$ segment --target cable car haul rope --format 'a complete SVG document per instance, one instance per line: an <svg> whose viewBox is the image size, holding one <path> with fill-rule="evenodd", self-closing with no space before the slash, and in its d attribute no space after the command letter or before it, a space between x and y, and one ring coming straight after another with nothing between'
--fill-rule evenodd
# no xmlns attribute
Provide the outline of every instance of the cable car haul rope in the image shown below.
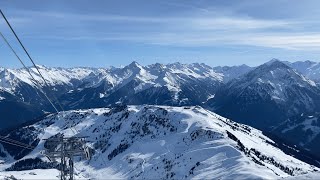
<svg viewBox="0 0 320 180"><path fill-rule="evenodd" d="M61 158L60 173L60 178L63 180L69 179L73 180L74 168L73 156L84 155L87 159L91 159L91 154L88 147L86 145L85 137L74 137L66 138L62 136L58 138L48 139L42 139L54 145L46 149L45 154L50 160L56 158ZM59 111L54 103L44 91L40 83L35 78L32 74L30 70L18 55L14 49L4 35L0 31L0 35L5 42L5 43L14 54L19 61L30 76L32 82L40 91L46 98L57 113L58 118L59 116ZM49 85L32 58L19 38L6 17L0 9L0 13L22 48L26 54L44 83L46 88L51 89ZM31 150L35 149L35 147L9 138L8 137L0 136L0 143L4 143L12 145L18 147ZM61 104L54 94L53 95L55 102L59 104L60 109L64 112L64 110ZM77 129L70 124L70 128L74 134L79 133ZM75 132L71 129L74 128ZM55 149L50 149L52 147Z"/></svg>
<svg viewBox="0 0 320 180"><path fill-rule="evenodd" d="M50 87L45 79L39 69L36 65L34 61L31 57L30 55L24 46L14 30L9 22L1 10L0 11L0 12L5 21L16 38L26 54L27 54L28 57L44 82L46 86L47 87L49 88ZM18 59L19 61L27 71L28 73L34 81L38 83L38 82L32 75L29 70L25 65L21 59L17 54L9 43L1 32L0 32L2 37L6 43L13 52ZM59 112L55 105L54 105L52 100L50 100L50 99L43 91L40 84L39 83L39 87L41 91L45 96L50 103L56 111L57 113ZM60 107L63 111L63 109L57 98L54 96L53 96L58 104L59 104Z"/></svg>

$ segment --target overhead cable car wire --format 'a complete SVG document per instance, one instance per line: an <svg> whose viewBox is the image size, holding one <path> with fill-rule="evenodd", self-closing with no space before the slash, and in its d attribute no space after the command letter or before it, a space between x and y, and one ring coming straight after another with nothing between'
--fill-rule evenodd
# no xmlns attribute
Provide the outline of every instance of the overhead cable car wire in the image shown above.
<svg viewBox="0 0 320 180"><path fill-rule="evenodd" d="M0 143L1 142L15 146L20 147L26 149L33 150L33 148L26 146L20 145L12 142L6 141L2 139L0 139Z"/></svg>
<svg viewBox="0 0 320 180"><path fill-rule="evenodd" d="M42 89L41 86L36 83L37 82L38 82L34 77L30 71L23 62L16 52L13 48L8 41L0 31L0 35L5 42L6 44L11 50L15 55L19 61L23 66L31 77L33 81L32 81L35 86L38 87L41 92L42 92L49 102L53 107L57 113L59 112L55 105L53 103L50 99Z"/></svg>
<svg viewBox="0 0 320 180"><path fill-rule="evenodd" d="M33 65L36 69L40 76L43 80L45 84L48 88L50 87L49 85L43 76L39 69L36 65L33 59L32 59L30 55L24 46L14 30L9 22L0 8L0 12L2 16L11 30L14 35L25 52L29 58ZM37 82L28 69L24 64L22 60L19 57L12 47L3 35L1 33L2 38L6 41L6 43L14 53L19 60L22 64L24 67L28 72L32 78L33 79ZM41 90L46 97L50 103L54 108L58 114L59 117L59 112L55 105L53 103L43 90ZM64 109L58 99L53 95L54 98L58 104L62 111L64 111ZM79 133L75 127L74 130L78 133ZM74 134L76 134L72 129L72 126L71 129L72 130Z"/></svg>
<svg viewBox="0 0 320 180"><path fill-rule="evenodd" d="M31 148L36 148L32 146L31 145L20 142L9 138L8 137L0 136L0 139L11 142L12 143L18 144L24 146Z"/></svg>
<svg viewBox="0 0 320 180"><path fill-rule="evenodd" d="M59 117L59 112L58 110L51 99L49 98L43 90L41 86L38 84L40 84L35 78L30 71L28 67L27 67L19 56L13 48L5 37L0 30L0 35L5 42L6 44L14 54L19 61L30 76L31 77L33 81L32 82L40 91L46 98L49 102L53 108L54 108L58 115ZM75 127L71 127L71 124L70 127L71 131L72 129L73 134L79 133L77 129Z"/></svg>
<svg viewBox="0 0 320 180"><path fill-rule="evenodd" d="M45 84L49 89L50 86L49 85L43 76L39 69L36 65L34 61L31 57L30 55L23 44L22 43L21 41L14 30L9 22L2 11L1 10L0 8L0 12L2 16L11 30L14 35L23 49L24 51L25 52L32 63L33 65L36 69L40 76L43 80ZM60 107L63 112L64 110L62 106L56 97L53 94L53 96Z"/></svg>
<svg viewBox="0 0 320 180"><path fill-rule="evenodd" d="M43 80L45 85L49 88L51 88L50 87L46 80L43 76L39 69L36 65L34 61L31 57L30 55L15 32L5 16L1 10L0 11L0 12L2 16L5 20L7 24L16 38L33 65L36 69L40 76ZM21 64L22 64L29 74L34 81L34 85L38 81L34 78L29 70L25 65L21 59L19 57L10 44L6 39L0 31L2 37L11 50L13 51L15 55L19 60ZM17 141L11 140L5 140L1 138L0 137L0 142L8 143L9 144L24 148L33 150L35 148L33 148L28 145L24 145L24 144ZM55 105L52 102L48 96L43 92L43 93L46 97L50 103L54 108L57 112L57 116L59 117L59 112ZM61 104L54 94L53 95L53 96L58 104L64 113L64 110ZM76 133L71 129L73 128L78 133L79 133L77 129L69 124L70 128L75 135ZM84 147L83 148L87 147L83 141L82 143ZM40 87L40 91L44 91L41 89ZM39 85L41 88L40 82Z"/></svg>

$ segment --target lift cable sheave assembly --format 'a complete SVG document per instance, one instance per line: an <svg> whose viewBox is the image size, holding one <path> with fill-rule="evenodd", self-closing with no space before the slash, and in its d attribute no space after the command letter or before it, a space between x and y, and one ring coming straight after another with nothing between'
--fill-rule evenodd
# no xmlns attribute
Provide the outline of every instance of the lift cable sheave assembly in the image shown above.
<svg viewBox="0 0 320 180"><path fill-rule="evenodd" d="M90 160L91 154L89 148L84 144L89 141L84 140L87 137L74 137L66 138L61 135L58 137L53 137L48 139L44 139L48 145L44 154L48 157L50 161L56 158L60 158L61 161L60 166L60 176L61 180L65 180L67 179L74 180L74 169L73 160L75 156L83 156ZM27 66L23 62L9 42L0 31L0 35L10 49L14 54L19 61L30 76L32 82L40 91L46 98L57 113L58 118L59 116L59 111L47 94L43 90L41 85L34 77ZM45 86L50 89L49 85L32 58L19 38L9 22L2 11L0 10L1 15L4 19L21 46L43 81ZM9 137L0 136L0 142L12 145L26 149L32 150L36 147L8 138ZM69 124L70 128L74 135L79 133L77 129ZM53 95L54 98L63 112L65 112L61 104L57 98Z"/></svg>

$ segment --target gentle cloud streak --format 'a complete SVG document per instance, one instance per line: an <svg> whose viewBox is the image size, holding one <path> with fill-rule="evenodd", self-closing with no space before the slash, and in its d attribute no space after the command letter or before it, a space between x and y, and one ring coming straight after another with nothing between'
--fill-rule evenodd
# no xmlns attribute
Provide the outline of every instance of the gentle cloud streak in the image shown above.
<svg viewBox="0 0 320 180"><path fill-rule="evenodd" d="M280 30L291 30L305 25L301 22L279 20L264 20L245 17L183 17L142 17L111 15L91 15L73 14L69 13L22 11L27 16L42 16L41 20L51 18L51 20L60 23L76 22L89 23L98 21L106 23L110 21L121 23L133 23L137 26L146 27L150 26L159 28L131 33L129 32L120 33L101 30L94 33L87 32L79 33L72 33L73 29L65 29L64 34L56 35L40 35L34 36L31 34L25 37L33 39L52 39L68 41L123 41L172 46L201 46L224 45L244 45L295 50L320 50L320 34L312 32L301 33L287 32L275 33L273 29ZM32 22L25 18L20 23L26 23L23 21ZM18 20L15 24L19 24Z"/></svg>

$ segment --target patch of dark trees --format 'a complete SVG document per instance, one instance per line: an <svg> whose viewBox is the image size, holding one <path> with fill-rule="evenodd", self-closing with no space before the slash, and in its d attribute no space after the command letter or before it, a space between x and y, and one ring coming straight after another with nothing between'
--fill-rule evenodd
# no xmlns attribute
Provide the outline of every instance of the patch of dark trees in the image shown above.
<svg viewBox="0 0 320 180"><path fill-rule="evenodd" d="M290 175L293 175L294 170L299 171L302 169L298 168L295 168L293 169L285 166L275 160L274 159L273 157L269 157L264 155L260 152L253 148L249 149L245 147L237 137L228 131L226 131L229 138L237 142L238 147L245 155L249 157L256 163L262 166L266 166L261 162L265 162L271 164L272 164L277 167L284 172ZM251 153L255 155L258 159L257 159L251 155Z"/></svg>
<svg viewBox="0 0 320 180"><path fill-rule="evenodd" d="M33 159L26 159L18 161L15 163L10 167L4 170L9 171L21 171L25 170L40 169L57 169L59 168L59 164L58 163L50 162L46 162L40 159L40 158L37 158Z"/></svg>

